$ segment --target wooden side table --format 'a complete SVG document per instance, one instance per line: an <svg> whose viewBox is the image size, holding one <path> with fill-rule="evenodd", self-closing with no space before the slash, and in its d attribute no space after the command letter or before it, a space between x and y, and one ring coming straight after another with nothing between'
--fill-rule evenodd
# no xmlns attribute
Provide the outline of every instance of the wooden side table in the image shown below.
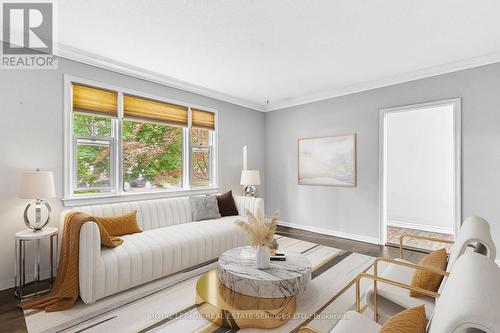
<svg viewBox="0 0 500 333"><path fill-rule="evenodd" d="M16 255L15 266L15 296L21 299L37 296L45 293L51 290L54 277L54 270L57 259L58 247L58 229L53 227L46 227L39 231L35 231L28 229L15 233L15 251ZM38 289L38 285L40 281L40 241L48 238L50 241L50 288L40 291ZM26 253L25 248L26 242L30 242L35 241L35 276L34 280L35 286L35 291L25 296L23 290L27 285L26 280L25 261Z"/></svg>

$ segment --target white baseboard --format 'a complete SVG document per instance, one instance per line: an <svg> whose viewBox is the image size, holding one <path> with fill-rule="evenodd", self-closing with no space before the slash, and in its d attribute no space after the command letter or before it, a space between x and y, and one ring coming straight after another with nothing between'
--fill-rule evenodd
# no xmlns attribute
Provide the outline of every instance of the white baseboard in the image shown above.
<svg viewBox="0 0 500 333"><path fill-rule="evenodd" d="M322 234L343 238L358 241L374 244L379 244L379 238L370 237L362 235L337 231L329 229L300 224L292 223L284 221L279 221L278 224L279 225L309 231Z"/></svg>
<svg viewBox="0 0 500 333"><path fill-rule="evenodd" d="M442 227L436 226L432 226L415 223L409 222L405 222L398 220L388 220L388 226L418 230L422 231L440 233L453 235L454 233L453 228Z"/></svg>
<svg viewBox="0 0 500 333"><path fill-rule="evenodd" d="M9 289L14 287L15 282L13 276L11 279L0 281L0 291L3 290ZM50 270L40 271L40 279L44 280L50 277ZM29 281L33 281L35 277L35 273L28 273L30 274L26 274L26 281L31 282Z"/></svg>
<svg viewBox="0 0 500 333"><path fill-rule="evenodd" d="M496 259L498 260L495 260L496 264L500 267L500 259Z"/></svg>

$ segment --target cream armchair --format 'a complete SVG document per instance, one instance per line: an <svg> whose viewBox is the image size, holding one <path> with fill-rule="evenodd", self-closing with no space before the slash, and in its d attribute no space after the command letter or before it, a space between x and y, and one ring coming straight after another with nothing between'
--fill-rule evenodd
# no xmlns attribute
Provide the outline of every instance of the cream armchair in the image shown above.
<svg viewBox="0 0 500 333"><path fill-rule="evenodd" d="M480 217L472 216L465 220L456 238L455 242L409 234L402 234L400 242L400 259L394 260L376 259L374 266L374 275L378 276L379 271L382 271L379 276L385 279L399 282L406 285L411 284L412 278L416 269L421 269L421 267L412 264L402 258L403 250L403 242L405 238L422 238L436 242L449 243L453 243L449 255L446 272L437 273L445 277L437 294L439 294L446 282L448 273L451 271L456 261L468 248L471 251L479 252L491 260L494 260L496 256L496 249L490 234L490 228L488 222ZM381 284L377 289L377 281L374 281L373 286L366 292L366 302L373 312L383 321L404 309L414 307L422 304L425 305L426 313L429 319L434 309L436 295L429 295L422 297L415 298L410 296L408 291L390 284ZM388 263L383 271L377 266L380 261Z"/></svg>
<svg viewBox="0 0 500 333"><path fill-rule="evenodd" d="M500 317L497 312L500 307L500 269L495 263L484 256L477 253L467 253L458 258L451 274L439 297L427 328L427 333L463 333L467 332L484 333L500 333ZM330 333L350 333L354 332L377 333L382 326L367 316L355 311L346 312L346 319L340 320ZM389 283L382 278L367 274L361 274L356 281L358 286L361 279L366 278L372 279L384 284ZM298 332L305 333L312 333L317 331L308 327L303 327ZM400 287L406 291L414 287L401 284ZM356 301L359 307L359 294Z"/></svg>

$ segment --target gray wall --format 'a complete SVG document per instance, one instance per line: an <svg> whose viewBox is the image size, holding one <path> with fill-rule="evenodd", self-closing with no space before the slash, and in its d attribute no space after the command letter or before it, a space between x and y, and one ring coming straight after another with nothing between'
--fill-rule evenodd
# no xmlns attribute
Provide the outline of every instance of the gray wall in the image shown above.
<svg viewBox="0 0 500 333"><path fill-rule="evenodd" d="M272 112L266 114L266 209L268 214L277 209L281 209L281 219L288 222L340 232L374 238L379 238L379 186L379 109L403 105L456 97L462 97L462 141L463 217L474 214L482 216L490 222L495 242L500 245L500 214L498 194L500 181L500 63L491 65L476 68L335 98ZM341 134L358 133L357 160L358 184L356 188L320 187L297 185L297 138Z"/></svg>
<svg viewBox="0 0 500 333"><path fill-rule="evenodd" d="M3 70L0 74L0 110L1 114L0 129L1 142L0 149L0 236L0 290L13 285L14 275L14 233L23 229L22 213L27 201L17 198L20 187L20 177L23 170L38 168L55 171L57 193L59 197L63 195L63 75L68 74L143 92L217 109L219 117L219 140L220 186L240 193L239 179L242 166L242 155L241 150L244 145L249 145L249 167L264 170L264 114L228 103L170 88L61 58L58 70ZM57 200L51 200L54 210L51 225L57 226L61 203ZM48 269L47 261L43 261L42 270ZM266 192L261 187L261 193ZM28 263L31 270L32 265Z"/></svg>

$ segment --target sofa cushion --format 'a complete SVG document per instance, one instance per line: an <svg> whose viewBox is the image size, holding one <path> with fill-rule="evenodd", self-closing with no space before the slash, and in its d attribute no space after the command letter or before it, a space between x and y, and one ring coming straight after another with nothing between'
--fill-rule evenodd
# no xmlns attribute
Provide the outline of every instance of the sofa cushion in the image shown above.
<svg viewBox="0 0 500 333"><path fill-rule="evenodd" d="M413 275L411 284L412 286L435 292L438 290L440 285L443 278L443 275L433 273L419 270L416 270ZM442 271L446 270L447 259L447 255L446 250L442 248L424 256L419 262L418 265L431 268L438 269ZM419 297L424 296L416 291L410 291L410 296L415 297Z"/></svg>
<svg viewBox="0 0 500 333"><path fill-rule="evenodd" d="M95 221L101 224L110 236L121 236L129 234L138 233L142 232L137 222L137 217L136 219L137 211L135 210L127 214L116 216L94 216Z"/></svg>
<svg viewBox="0 0 500 333"><path fill-rule="evenodd" d="M239 213L234 200L231 189L230 191L227 192L217 196L217 201L220 215L224 217L225 216L234 216L239 215Z"/></svg>
<svg viewBox="0 0 500 333"><path fill-rule="evenodd" d="M425 333L427 320L426 320L425 309L423 305L416 307L405 310L399 313L386 322L378 333Z"/></svg>
<svg viewBox="0 0 500 333"><path fill-rule="evenodd" d="M221 217L218 206L217 199L215 196L209 195L204 195L200 196L194 196L190 197L190 201L191 205L193 221L199 221L212 219L216 219Z"/></svg>

